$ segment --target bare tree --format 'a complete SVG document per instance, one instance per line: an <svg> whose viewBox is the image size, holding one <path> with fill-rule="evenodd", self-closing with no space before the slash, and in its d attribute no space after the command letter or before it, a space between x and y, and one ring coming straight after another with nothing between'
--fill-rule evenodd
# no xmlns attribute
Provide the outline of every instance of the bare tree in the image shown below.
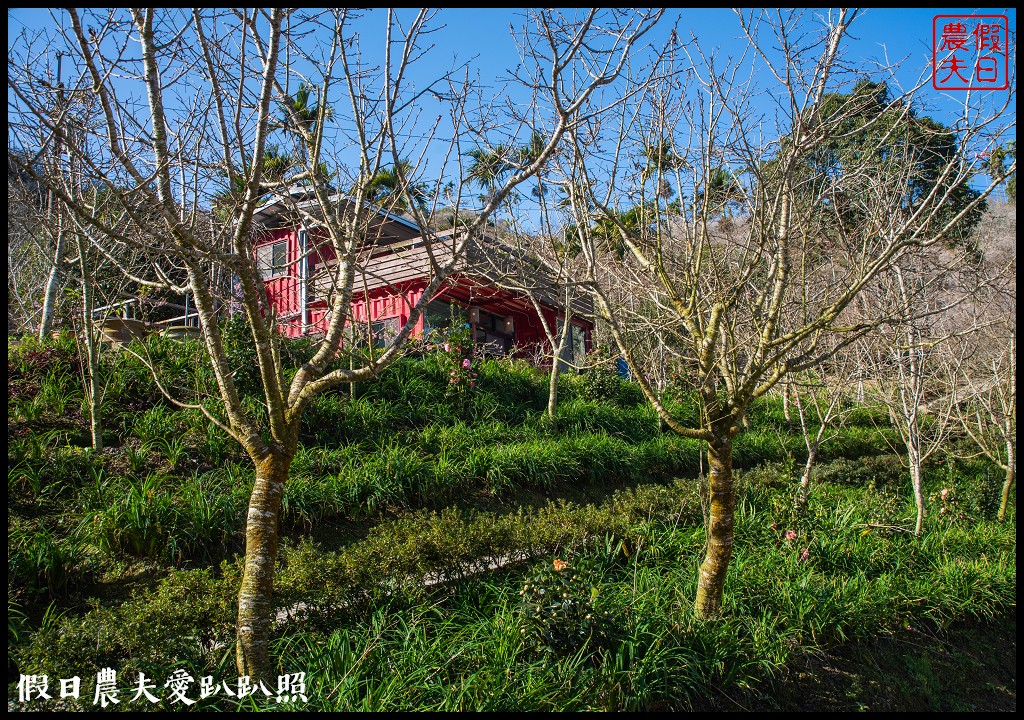
<svg viewBox="0 0 1024 720"><path fill-rule="evenodd" d="M38 333L41 306L40 301L50 273L53 254L46 222L45 201L36 186L15 170L9 169L8 189L8 330Z"/></svg>
<svg viewBox="0 0 1024 720"><path fill-rule="evenodd" d="M908 268L895 265L873 285L875 292L871 301L898 309L897 318L880 326L876 332L862 340L861 362L870 372L875 388L873 395L887 409L890 423L901 434L902 450L905 455L916 506L915 535L921 536L926 511L923 478L925 461L942 448L950 432L951 394L944 375L941 360L955 331L948 326L951 307L942 301L941 279L949 275L936 268Z"/></svg>
<svg viewBox="0 0 1024 720"><path fill-rule="evenodd" d="M848 349L840 349L830 356L827 361L817 368L788 376L789 382L783 392L785 396L791 396L796 409L802 435L807 454L800 479L794 505L797 509L806 507L810 490L811 478L821 447L836 437L845 418L856 406L850 404L849 380L860 372L856 364L856 355Z"/></svg>
<svg viewBox="0 0 1024 720"><path fill-rule="evenodd" d="M101 344L98 327L94 320L94 314L97 306L95 297L98 287L93 259L94 253L88 240L87 234L91 228L79 226L75 235L80 275L81 309L81 331L75 335L81 344L79 353L85 361L80 364L82 381L90 416L90 434L93 451L103 451L102 393L103 389L100 378L100 358ZM71 217L72 223L77 219Z"/></svg>
<svg viewBox="0 0 1024 720"><path fill-rule="evenodd" d="M67 232L73 253L69 255L66 275L71 278L76 267L79 302L77 320L72 320L79 352L81 379L89 414L90 435L93 451L103 451L103 400L109 378L104 378L101 371L101 356L105 345L115 341L104 330L117 312L125 312L128 307L137 304L138 285L122 272L121 268L129 267L141 275L146 273L146 267L137 267L130 257L122 253L116 258L108 258L96 247L103 245L96 226L75 215L68 207L63 213L68 228ZM67 195L90 209L94 219L102 215L113 228L124 224L125 213L102 199L98 189L93 189L89 197L83 196L83 189L73 176L62 184ZM115 320L123 329L125 321Z"/></svg>
<svg viewBox="0 0 1024 720"><path fill-rule="evenodd" d="M1011 205L995 205L986 216L986 222L979 234L979 249L982 254L977 273L983 280L979 289L971 295L969 331L957 338L946 358L947 381L954 395L952 406L959 429L973 441L984 456L1004 472L998 519L1004 520L1015 478L1016 418L1016 307L1015 207Z"/></svg>
<svg viewBox="0 0 1024 720"><path fill-rule="evenodd" d="M593 316L588 294L576 284L578 261L558 238L546 233L533 233L524 228L513 211L509 213L508 229L492 242L490 251L480 254L477 265L496 285L525 297L536 314L545 342L537 351L538 359L550 360L547 418L551 428L555 427L558 398L558 381L563 369L570 367L580 369L585 366L580 334L573 335L573 319ZM557 308L551 319L544 308ZM542 212L546 217L547 209L542 201Z"/></svg>
<svg viewBox="0 0 1024 720"><path fill-rule="evenodd" d="M961 358L959 371L952 379L958 394L953 405L959 425L977 446L982 454L1002 470L1004 474L998 516L1000 522L1005 519L1010 493L1015 480L1016 410L1016 347L1015 326L1003 334L985 333L981 342L966 345L970 350L969 356Z"/></svg>
<svg viewBox="0 0 1024 720"><path fill-rule="evenodd" d="M614 122L593 122L571 131L572 149L558 156L571 199L578 240L589 261L588 277L597 312L604 317L646 397L674 433L708 442L710 507L705 558L700 569L694 610L702 618L719 614L732 549L736 501L732 469L732 444L752 403L790 374L815 367L832 353L869 332L883 317L854 314L856 298L900 259L956 238L975 220L984 197L969 188L975 170L965 149L986 144L1012 123L1012 99L997 108L965 106L962 118L951 129L917 116L915 89L894 97L887 82L869 82L846 68L839 48L858 12L843 10L826 14L819 25L799 13L739 15L740 26L749 40L747 56L727 63L701 52L697 42L669 47L662 76L638 82ZM638 367L631 340L643 326L656 326L693 371L702 421L692 426L673 417ZM610 277L647 300L642 316L615 304L603 291ZM774 124L761 117L755 75L770 78L765 91L778 104ZM678 202L665 201L664 183L673 185ZM838 336L839 342L823 343L825 336Z"/></svg>
<svg viewBox="0 0 1024 720"><path fill-rule="evenodd" d="M41 340L50 334L62 274L64 267L70 230L67 225L69 217L61 211L59 200L50 191L46 199L46 213L49 221L45 225L48 234L52 240L53 258L44 291L38 333ZM61 78L62 52L56 52L56 75L52 90L48 95L51 103L51 118L53 123L66 123L69 119L68 113L69 107ZM59 138L54 138L47 144L45 136L40 138L40 148L49 145L48 152L41 152L40 162L48 174L53 175L57 174L64 160L63 143Z"/></svg>
<svg viewBox="0 0 1024 720"><path fill-rule="evenodd" d="M459 217L466 177L461 166L462 148L521 125L520 118L492 107L481 113L471 104L475 90L466 67L438 73L432 81L412 81L413 67L424 58L434 13L387 12L380 63L362 54L359 18L345 8L308 14L295 10L159 11L68 13L68 35L55 39L70 52L78 78L68 91L96 96L104 117L94 153L91 144L73 146L37 95L43 76L39 48L26 37L12 44L9 89L12 95L10 149L37 151L39 135L60 140L77 156L92 182L118 197L140 235L130 236L63 192L62 199L99 232L103 244L129 243L152 258L152 279L137 278L193 297L217 388L218 414L193 398L173 401L197 409L242 445L257 469L247 514L244 576L239 595L236 664L241 675L268 676L271 666L267 645L273 619L272 594L278 544L278 514L305 406L326 389L374 377L401 356L426 302L437 291L506 196L539 169L571 129L603 110L596 92L614 82L633 49L661 14L595 10L575 18L539 11L523 36L525 106L547 107L544 145L534 160L502 181L472 221L449 234L433 233L413 188L424 181L428 159L437 164L430 186L435 208L444 199ZM325 336L313 355L287 382L282 369L277 319L267 302L252 250L256 212L270 196L287 204L297 188L304 199L291 208L307 226L318 228L338 259ZM430 262L430 283L390 346L356 366L335 365L368 250L377 241L374 179L384 167L396 168L399 195L422 230ZM236 277L241 309L253 336L267 415L264 422L241 403L218 325L224 277ZM292 165L278 177L268 174L266 158L274 137L284 144ZM437 122L419 122L431 98L441 103ZM218 214L209 211L215 195L222 198L225 183L232 189ZM151 216L144 218L127 194L140 199Z"/></svg>

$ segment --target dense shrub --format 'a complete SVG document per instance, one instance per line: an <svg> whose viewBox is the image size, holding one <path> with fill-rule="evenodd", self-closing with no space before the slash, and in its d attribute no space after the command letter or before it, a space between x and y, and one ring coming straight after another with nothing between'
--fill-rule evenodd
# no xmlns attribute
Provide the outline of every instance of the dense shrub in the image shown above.
<svg viewBox="0 0 1024 720"><path fill-rule="evenodd" d="M505 514L456 510L450 507L438 512L408 513L375 526L365 539L339 552L323 552L307 541L282 547L283 569L274 592L282 604L304 602L328 612L363 598L398 591L419 595L424 591L423 579L456 579L470 576L491 565L529 557L539 557L556 552L571 553L596 537L613 536L628 537L641 522L655 518L693 523L701 516L694 486L677 484L671 486L647 485L615 493L609 501L600 505L578 505L564 501L551 502L534 510L521 509Z"/></svg>
<svg viewBox="0 0 1024 720"><path fill-rule="evenodd" d="M236 313L221 324L222 339L226 358L233 374L235 386L239 394L253 396L262 394L262 380L260 375L254 338L243 313Z"/></svg>
<svg viewBox="0 0 1024 720"><path fill-rule="evenodd" d="M639 386L634 383L625 381L620 378L614 360L602 360L598 359L594 365L585 369L577 375L566 375L567 395L584 400L613 402L625 406L640 404L645 401Z"/></svg>
<svg viewBox="0 0 1024 720"><path fill-rule="evenodd" d="M861 487L880 487L891 486L909 482L908 472L901 458L895 455L870 455L854 460L839 458L816 468L815 482L822 482Z"/></svg>
<svg viewBox="0 0 1024 720"><path fill-rule="evenodd" d="M31 528L20 523L8 529L9 580L14 586L31 587L38 590L45 590L51 599L64 595L69 589L82 587L92 579L96 566L89 547L77 530L58 534L45 527Z"/></svg>
<svg viewBox="0 0 1024 720"><path fill-rule="evenodd" d="M84 522L98 547L107 552L179 562L186 558L215 556L223 551L228 540L241 525L243 502L248 487L226 484L221 472L194 475L181 481L177 478L152 474L138 480L119 477L98 480L84 497Z"/></svg>
<svg viewBox="0 0 1024 720"><path fill-rule="evenodd" d="M233 637L237 608L237 588L240 577L237 567L224 563L220 578L215 578L209 569L180 571L174 570L152 590L146 591L118 607L95 606L83 616L53 617L35 632L24 652L22 665L54 677L88 676L107 666L121 673L145 672L148 677L165 677L171 667L192 668L194 677L209 672Z"/></svg>
<svg viewBox="0 0 1024 720"><path fill-rule="evenodd" d="M542 562L528 576L520 593L522 597L522 622L525 639L543 653L564 656L571 656L607 648L612 626L608 611L596 608L598 578L593 577L592 562L584 568L575 567L557 557L553 562Z"/></svg>

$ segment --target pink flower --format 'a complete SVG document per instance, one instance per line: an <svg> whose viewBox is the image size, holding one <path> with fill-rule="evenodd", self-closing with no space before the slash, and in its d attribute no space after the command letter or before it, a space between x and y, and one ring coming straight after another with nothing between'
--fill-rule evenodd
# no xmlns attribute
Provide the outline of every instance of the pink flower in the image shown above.
<svg viewBox="0 0 1024 720"><path fill-rule="evenodd" d="M797 537L797 533L792 530L786 530L783 537L787 540L795 540Z"/></svg>
<svg viewBox="0 0 1024 720"><path fill-rule="evenodd" d="M449 381L450 384L454 384L458 382L458 379L454 377L451 377Z"/></svg>
<svg viewBox="0 0 1024 720"><path fill-rule="evenodd" d="M945 488L940 491L940 495L943 500L945 500L950 492L948 488Z"/></svg>
<svg viewBox="0 0 1024 720"><path fill-rule="evenodd" d="M450 352L450 345L447 343L445 343L443 347L444 347L445 352Z"/></svg>
<svg viewBox="0 0 1024 720"><path fill-rule="evenodd" d="M475 385L476 384L472 381L469 382L469 387L473 388Z"/></svg>
<svg viewBox="0 0 1024 720"><path fill-rule="evenodd" d="M803 561L807 560L809 557L809 548L804 548L801 553L800 556L800 560Z"/></svg>
<svg viewBox="0 0 1024 720"><path fill-rule="evenodd" d="M469 359L464 359L462 363L462 367L467 370L471 367L471 363Z"/></svg>

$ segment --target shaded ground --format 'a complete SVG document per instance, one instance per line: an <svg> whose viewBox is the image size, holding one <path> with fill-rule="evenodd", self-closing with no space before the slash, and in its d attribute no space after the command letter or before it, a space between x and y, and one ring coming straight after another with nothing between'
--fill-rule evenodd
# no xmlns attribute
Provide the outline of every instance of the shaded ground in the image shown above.
<svg viewBox="0 0 1024 720"><path fill-rule="evenodd" d="M1016 613L1015 608L1009 615L992 620L959 622L944 630L929 628L904 629L895 635L839 648L819 655L805 656L792 663L785 675L764 686L742 694L719 694L692 709L710 711L1016 711Z"/></svg>

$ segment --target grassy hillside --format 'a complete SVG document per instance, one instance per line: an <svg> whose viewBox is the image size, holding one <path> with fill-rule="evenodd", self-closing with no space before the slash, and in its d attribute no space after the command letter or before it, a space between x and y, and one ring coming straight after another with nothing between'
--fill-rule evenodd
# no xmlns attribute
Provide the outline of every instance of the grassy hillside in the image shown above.
<svg viewBox="0 0 1024 720"><path fill-rule="evenodd" d="M914 512L909 483L882 413L860 408L823 451L807 513L795 513L792 504L803 442L772 400L758 406L736 444L740 504L724 619L701 624L690 613L703 541L700 443L663 433L636 387L602 371L564 377L556 430L543 419L547 378L517 361L477 362L473 387L450 383L452 359L442 352L403 360L379 378L317 399L304 416L304 432L281 510L285 538L274 598L280 612L274 650L282 673L305 672L311 709L686 709L713 690L731 695L768 683L808 654L923 624L943 626L963 619L1001 617L1015 606L1015 512L1003 525L994 521L1000 475L979 461L956 459L955 448L928 468L929 526L920 540L901 530ZM234 678L233 639L244 514L254 472L238 447L196 410L177 408L162 398L143 363L127 351L104 355L106 451L92 453L72 337L44 346L31 341L9 345L9 656L22 673L81 678L88 708L96 671L110 666L133 682L139 671L160 682L178 668L221 680ZM213 389L198 347L154 338L147 349L182 397ZM259 408L257 381L241 344L231 347L246 401ZM202 700L202 707L232 708L240 701L219 695ZM696 412L682 392L672 408L682 420ZM308 349L297 342L286 349L296 363Z"/></svg>

